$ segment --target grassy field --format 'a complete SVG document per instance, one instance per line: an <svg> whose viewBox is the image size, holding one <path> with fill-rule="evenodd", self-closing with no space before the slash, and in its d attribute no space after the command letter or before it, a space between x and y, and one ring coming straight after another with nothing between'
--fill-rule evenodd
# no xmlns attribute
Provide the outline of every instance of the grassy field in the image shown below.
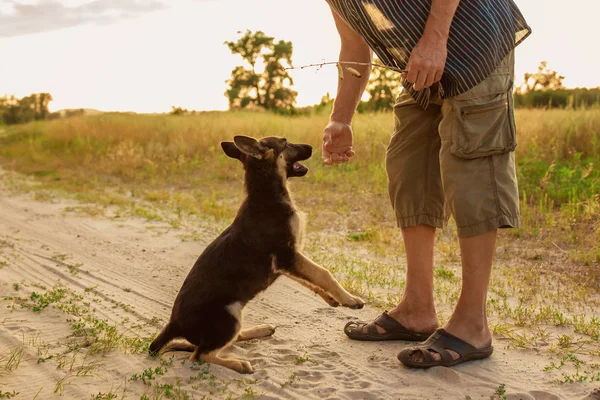
<svg viewBox="0 0 600 400"><path fill-rule="evenodd" d="M82 201L81 211L92 215L103 214L107 207L117 207L121 213L168 222L175 227L193 220L212 224L217 231L230 223L243 196L241 165L223 154L218 143L240 133L256 137L275 135L319 147L327 116L289 118L260 113L206 113L186 117L107 114L31 124L0 130L0 164L4 169L32 176L34 183L15 178L6 181L15 191L34 190L37 199L47 201L66 196ZM517 110L518 142L517 154L523 228L501 232L488 306L495 334L508 340L510 346L531 348L542 344L564 361L547 368L562 368L573 360L568 355L600 356L600 321L597 296L600 280L600 109L582 110ZM307 253L333 271L345 286L365 296L371 304L390 308L402 295L405 269L402 244L388 199L384 158L393 125L393 114L359 115L354 122L356 158L346 165L323 166L318 149L307 163L311 170L305 178L292 180L291 187L298 206L309 214ZM435 287L442 322L448 317L460 291L459 253L453 226L438 235L436 246ZM577 363L565 380L600 378L597 364L585 378ZM546 326L569 327L561 337L547 337ZM194 240L194 234L181 239Z"/></svg>
<svg viewBox="0 0 600 400"><path fill-rule="evenodd" d="M273 135L285 136L292 141L309 143L319 149L321 130L328 119L324 116L289 118L257 113L206 113L191 117L107 115L30 124L7 130L0 137L0 161L4 168L33 175L43 183L42 189L59 189L74 194L82 200L134 207L133 212L152 219L152 212L136 205L131 199L143 199L174 211L176 215L197 214L228 222L234 214L242 196L242 170L237 162L224 156L219 145L221 140L230 140L236 133L259 137ZM586 273L598 274L600 234L597 215L600 210L600 109L578 111L552 110L518 110L517 119L519 145L517 149L519 181L522 198L523 229L512 231L503 237L517 236L537 241L548 247L569 253L574 261L587 267ZM355 147L357 155L350 164L329 167L322 165L319 150L308 163L311 171L307 177L293 182L294 195L301 207L310 213L310 228L314 230L330 229L366 232L370 242L387 244L396 231L387 193L384 161L385 151L393 125L392 114L358 115L355 124Z"/></svg>

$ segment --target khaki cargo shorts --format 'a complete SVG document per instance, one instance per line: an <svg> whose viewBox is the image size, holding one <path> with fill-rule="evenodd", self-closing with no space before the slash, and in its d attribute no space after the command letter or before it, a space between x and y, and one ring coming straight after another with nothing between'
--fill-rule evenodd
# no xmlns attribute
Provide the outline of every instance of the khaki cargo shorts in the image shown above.
<svg viewBox="0 0 600 400"><path fill-rule="evenodd" d="M444 229L451 214L455 219L459 237L468 237L477 235L499 228L519 227L520 223L518 189L515 166L516 132L512 93L514 70L514 53L511 53L489 77L471 90L453 98L445 99L433 94L428 110L423 110L406 91L400 95L394 107L396 124L386 155L386 165L389 193L399 227L403 228L419 225L427 225ZM432 94L437 92L437 88L433 87Z"/></svg>

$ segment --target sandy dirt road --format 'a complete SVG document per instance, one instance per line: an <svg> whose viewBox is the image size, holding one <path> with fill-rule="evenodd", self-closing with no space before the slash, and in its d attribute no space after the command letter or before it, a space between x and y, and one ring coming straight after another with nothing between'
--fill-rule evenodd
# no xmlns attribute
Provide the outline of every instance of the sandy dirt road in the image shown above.
<svg viewBox="0 0 600 400"><path fill-rule="evenodd" d="M276 334L269 339L235 344L228 352L252 363L256 372L247 377L218 366L209 366L207 375L188 362L186 353L174 353L162 370L145 384L130 377L161 365L144 352L134 354L118 346L110 351L87 354L88 344L74 333L72 322L82 316L51 304L39 311L22 306L15 296L31 302L32 293L44 293L58 286L80 295L74 302L89 311L86 315L115 326L124 337L152 338L168 318L173 300L190 267L204 247L218 232L207 224L205 238L185 243L179 238L185 228L173 229L165 224L130 218L91 217L72 211L76 204L65 201L37 202L27 195L10 195L0 192L0 352L4 365L16 349L21 349L20 364L10 371L0 368L0 392L18 392L17 399L90 399L100 393L113 393L119 398L170 398L179 386L179 395L195 398L328 399L488 399L505 383L507 399L584 399L595 386L576 383L565 385L554 383L542 370L548 359L533 350L507 350L498 342L492 359L452 368L434 368L423 372L402 368L395 355L405 344L401 342L365 343L351 341L342 332L343 325L351 318L369 319L380 312L370 307L357 311L330 307L306 289L283 277L244 309L245 327L265 322L277 326ZM80 347L70 352L69 343L78 343ZM60 300L68 305L67 296Z"/></svg>

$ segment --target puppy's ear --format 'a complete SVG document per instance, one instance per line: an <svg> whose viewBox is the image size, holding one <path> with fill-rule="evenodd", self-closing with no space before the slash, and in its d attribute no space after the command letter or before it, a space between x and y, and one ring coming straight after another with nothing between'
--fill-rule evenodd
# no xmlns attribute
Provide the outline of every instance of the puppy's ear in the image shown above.
<svg viewBox="0 0 600 400"><path fill-rule="evenodd" d="M230 157L233 158L237 159L241 161L241 152L236 146L234 142L221 142L221 146L225 154Z"/></svg>
<svg viewBox="0 0 600 400"><path fill-rule="evenodd" d="M247 155L251 156L258 159L263 159L263 154L267 149L262 145L255 139L250 137L244 136L235 136L234 139L235 146L242 152Z"/></svg>

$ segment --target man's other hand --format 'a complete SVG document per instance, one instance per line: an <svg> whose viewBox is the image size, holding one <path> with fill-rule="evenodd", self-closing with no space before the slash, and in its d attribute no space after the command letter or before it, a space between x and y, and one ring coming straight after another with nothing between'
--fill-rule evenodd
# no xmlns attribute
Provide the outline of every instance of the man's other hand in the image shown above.
<svg viewBox="0 0 600 400"><path fill-rule="evenodd" d="M353 139L353 135L351 126L342 122L331 121L325 128L323 134L322 157L325 164L329 165L347 162L355 153L352 148Z"/></svg>
<svg viewBox="0 0 600 400"><path fill-rule="evenodd" d="M414 84L414 90L418 91L431 86L435 83L441 80L444 71L447 58L447 44L446 40L435 38L431 38L423 37L414 48L411 54L405 71L402 75L403 78Z"/></svg>

